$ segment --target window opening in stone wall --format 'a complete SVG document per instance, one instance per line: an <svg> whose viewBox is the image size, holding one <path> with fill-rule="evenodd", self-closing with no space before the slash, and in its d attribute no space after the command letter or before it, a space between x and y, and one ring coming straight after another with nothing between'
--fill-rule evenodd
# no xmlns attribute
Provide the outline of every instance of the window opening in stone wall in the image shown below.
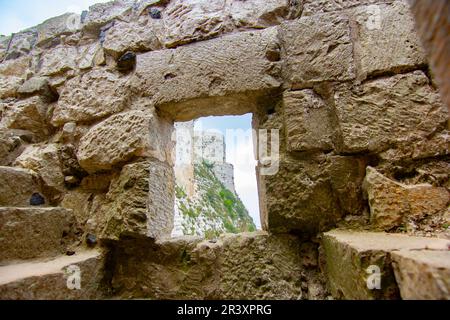
<svg viewBox="0 0 450 320"><path fill-rule="evenodd" d="M195 235L207 238L214 238L224 233L232 233L251 232L261 228L259 205L256 175L252 126L252 113L241 116L226 116L201 118L192 121L175 123L175 134L176 140L175 153L176 157L175 166L175 173L176 187L174 228L171 236Z"/></svg>

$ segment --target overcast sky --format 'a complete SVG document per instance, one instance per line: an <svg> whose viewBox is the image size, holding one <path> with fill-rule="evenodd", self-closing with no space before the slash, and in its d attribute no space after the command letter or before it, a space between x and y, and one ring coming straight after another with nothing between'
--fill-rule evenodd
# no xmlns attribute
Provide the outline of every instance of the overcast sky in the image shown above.
<svg viewBox="0 0 450 320"><path fill-rule="evenodd" d="M111 0L0 0L0 34L7 35L35 26L48 19L68 12L80 13L84 10L87 10L92 4L103 2L107 2Z"/></svg>

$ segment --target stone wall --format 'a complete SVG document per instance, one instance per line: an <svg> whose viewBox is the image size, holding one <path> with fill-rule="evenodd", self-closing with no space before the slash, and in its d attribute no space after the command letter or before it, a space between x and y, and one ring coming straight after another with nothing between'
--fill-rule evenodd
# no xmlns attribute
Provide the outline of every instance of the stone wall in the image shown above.
<svg viewBox="0 0 450 320"><path fill-rule="evenodd" d="M195 298L182 290L158 290L154 285L182 281L184 266L177 243L174 250L155 247L158 254L141 260L149 271L175 270L166 277L146 279L148 288L136 287L137 279L151 274L133 276L136 267L127 263L138 259L142 246L132 246L121 253L124 239L147 237L159 240L169 236L173 226L174 183L172 130L174 121L188 121L202 116L254 114L254 129L280 129L279 171L274 175L258 175L263 228L276 237L293 237L278 234L296 234L295 245L316 247L322 233L337 226L434 235L448 224L449 154L448 111L442 102L426 57L416 33L408 4L403 0L334 1L238 0L193 1L123 0L96 5L81 15L65 15L51 19L38 26L0 39L0 164L8 182L0 185L1 205L7 207L29 204L70 209L76 220L79 240L76 244L92 243L92 235L120 254L110 257L114 264L111 287L122 297ZM320 275L317 258L303 272L295 267L301 263L291 245L283 246L290 258L272 268L265 253L259 251L272 236L256 236L255 249L243 257L238 235L225 250L223 261L208 258L191 272L194 287L201 283L197 298L291 298L321 285L311 281ZM202 270L214 272L211 263L218 264L225 277L211 287L198 277ZM263 275L282 277L290 289L281 293L275 282L267 284ZM241 277L235 278L233 258L242 257ZM158 256L166 253L177 261L174 268ZM263 264L260 278L248 275ZM264 171L266 159L259 159L258 172ZM234 290L232 285L236 280L244 286ZM309 280L297 284L298 275ZM288 264L291 271L277 272ZM326 296L312 293L310 298Z"/></svg>

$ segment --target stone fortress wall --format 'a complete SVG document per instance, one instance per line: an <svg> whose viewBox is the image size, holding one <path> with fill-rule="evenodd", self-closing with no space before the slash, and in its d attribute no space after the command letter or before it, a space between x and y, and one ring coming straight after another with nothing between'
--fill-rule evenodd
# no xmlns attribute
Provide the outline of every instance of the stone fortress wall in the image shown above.
<svg viewBox="0 0 450 320"><path fill-rule="evenodd" d="M341 299L449 298L449 279L450 259L448 248L449 158L448 108L443 104L416 31L407 1L401 0L213 0L121 0L95 5L81 15L64 15L0 40L0 298L80 298L297 299ZM197 238L169 239L173 226L174 180L173 123L214 115L240 115L252 112L255 129L280 129L280 170L273 176L257 175L263 232L222 236L213 242ZM68 290L64 272L69 265L77 265L83 273L82 290ZM367 268L376 265L383 274L381 290L372 290L366 285ZM40 274L30 273L29 264L39 265ZM258 163L260 172L266 163Z"/></svg>

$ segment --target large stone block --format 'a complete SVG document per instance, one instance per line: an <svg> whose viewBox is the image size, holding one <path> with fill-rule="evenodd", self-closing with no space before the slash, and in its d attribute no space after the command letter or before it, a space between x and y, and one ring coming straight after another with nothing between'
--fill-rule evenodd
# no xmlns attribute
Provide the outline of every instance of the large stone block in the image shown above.
<svg viewBox="0 0 450 320"><path fill-rule="evenodd" d="M133 0L115 0L105 3L100 3L92 5L83 21L83 28L90 30L95 30L99 29L104 25L116 19L119 20L126 20L132 12L135 1Z"/></svg>
<svg viewBox="0 0 450 320"><path fill-rule="evenodd" d="M73 300L78 299L82 300L103 299L107 296L103 283L105 275L104 265L105 259L102 253L98 251L84 251L71 256L61 256L49 261L35 261L26 263L16 264L0 267L0 299L5 300ZM80 289L71 290L68 286L69 282L74 284L73 275L79 269L81 277Z"/></svg>
<svg viewBox="0 0 450 320"><path fill-rule="evenodd" d="M14 34L8 45L8 49L5 58L7 60L11 60L29 54L34 47L37 39L37 32L35 28L31 28Z"/></svg>
<svg viewBox="0 0 450 320"><path fill-rule="evenodd" d="M56 107L53 113L52 123L57 126L61 126L66 123L71 122L90 122L121 111L125 108L129 98L129 92L126 79L123 79L112 73L101 70L94 70L83 75L78 76L68 81L62 91Z"/></svg>
<svg viewBox="0 0 450 320"><path fill-rule="evenodd" d="M344 81L354 79L356 71L353 56L353 47L351 36L350 22L348 16L343 14L325 14L301 18L295 21L283 23L280 28L280 34L282 50L282 59L284 63L283 75L288 87L295 89L306 87L314 83L326 81Z"/></svg>
<svg viewBox="0 0 450 320"><path fill-rule="evenodd" d="M338 147L343 153L372 152L382 151L392 146L400 146L423 140L427 140L430 135L444 128L448 117L448 111L442 104L438 93L431 85L425 74L421 70L410 73L368 81L359 86L355 86L344 84L337 88L334 96L336 113L342 135L342 145Z"/></svg>
<svg viewBox="0 0 450 320"><path fill-rule="evenodd" d="M332 110L322 98L311 89L306 89L299 91L288 91L284 93L283 100L283 106L287 148L288 151L301 151L320 150L325 151L333 149L333 137Z"/></svg>
<svg viewBox="0 0 450 320"><path fill-rule="evenodd" d="M26 78L27 73L31 70L29 70L31 63L31 57L29 56L25 56L12 60L3 61L0 65L0 75L7 77L7 76L23 78Z"/></svg>
<svg viewBox="0 0 450 320"><path fill-rule="evenodd" d="M254 106L256 98L250 94L280 87L279 74L279 60L276 56L277 48L276 29L270 28L260 31L244 32L193 44L176 49L150 52L138 56L137 61L136 73L133 79L133 87L136 92L152 98L156 106L163 111L168 113L177 120L189 120L196 117L217 113L221 114L232 113L245 114Z"/></svg>
<svg viewBox="0 0 450 320"><path fill-rule="evenodd" d="M20 154L23 150L23 141L21 137L6 129L0 129L0 166L7 166L11 164Z"/></svg>
<svg viewBox="0 0 450 320"><path fill-rule="evenodd" d="M375 299L400 299L400 293L397 285L398 279L392 268L392 258L391 253L403 250L410 252L422 252L426 250L448 250L449 240L419 237L411 237L406 235L366 232L359 232L340 230L335 230L324 234L322 245L326 265L325 269L328 280L328 287L335 298L342 299L362 300ZM376 285L376 272L380 272L380 289L370 289L369 285ZM409 269L415 277L420 277L416 272L417 270Z"/></svg>
<svg viewBox="0 0 450 320"><path fill-rule="evenodd" d="M103 170L110 170L116 166L122 164L135 157L153 157L161 161L171 161L171 124L163 121L156 116L152 115L150 111L131 111L124 113L115 115L93 127L81 140L77 155L81 166L87 171L91 173Z"/></svg>
<svg viewBox="0 0 450 320"><path fill-rule="evenodd" d="M116 58L118 58L127 51L139 52L152 51L162 49L162 45L161 41L164 32L162 24L147 17L148 18L141 18L137 21L133 23L119 22L115 23L114 26L107 31L103 46L106 52L112 55Z"/></svg>
<svg viewBox="0 0 450 320"><path fill-rule="evenodd" d="M0 208L0 229L1 233L0 242L0 260L2 264L8 261L30 259L55 256L59 254L64 254L71 240L72 232L75 225L74 217L71 211L60 208Z"/></svg>
<svg viewBox="0 0 450 320"><path fill-rule="evenodd" d="M396 0L304 0L302 16L308 16L323 13L332 12L349 9L359 6L364 5L370 5L378 3L390 3Z"/></svg>
<svg viewBox="0 0 450 320"><path fill-rule="evenodd" d="M215 241L203 241L197 238L182 238L163 241L155 244L147 240L135 242L124 242L117 252L117 263L112 284L119 296L123 298L179 299L300 299L305 298L312 293L314 280L312 276L306 279L302 274L306 274L303 266L307 263L307 257L302 255L299 241L296 237L288 235L269 235L263 232L234 235L223 235Z"/></svg>
<svg viewBox="0 0 450 320"><path fill-rule="evenodd" d="M59 146L54 144L49 144L45 145L31 145L25 148L22 154L15 160L14 165L22 168L31 170L39 174L46 186L59 191L64 191L64 175L63 175L61 162L59 156Z"/></svg>
<svg viewBox="0 0 450 320"><path fill-rule="evenodd" d="M353 11L353 16L356 21L355 26L355 33L357 34L355 48L355 54L359 63L358 77L364 79L369 76L417 68L427 63L424 51L421 44L414 27L414 21L410 11L409 6L406 0L401 0L389 4L383 3L359 7Z"/></svg>
<svg viewBox="0 0 450 320"><path fill-rule="evenodd" d="M154 160L149 160L124 166L119 177L112 181L107 197L107 203L102 209L103 214L106 218L106 225L100 237L106 240L117 240L127 236L143 236L150 237L154 239L170 236L173 227L174 205L174 191L175 185L173 172L173 168L165 163Z"/></svg>
<svg viewBox="0 0 450 320"><path fill-rule="evenodd" d="M61 45L56 47L49 50L46 50L42 56L40 63L40 73L45 76L52 76L64 73L70 70L73 70L77 68L78 51L77 48L78 47Z"/></svg>
<svg viewBox="0 0 450 320"><path fill-rule="evenodd" d="M268 0L264 1L256 0L248 0L246 1L230 1L229 14L234 26L238 28L262 28L277 25L288 19L295 19L300 16L303 8L303 0L286 1L284 0Z"/></svg>
<svg viewBox="0 0 450 320"><path fill-rule="evenodd" d="M0 99L15 97L19 88L22 84L24 80L22 79L24 78L16 77L2 77L4 76L0 77Z"/></svg>
<svg viewBox="0 0 450 320"><path fill-rule="evenodd" d="M186 1L180 0L174 0L169 3L164 12L164 17L167 27L166 43L167 47L173 47L195 41L207 39L218 35L228 30L232 29L225 13L226 7L226 0L190 0Z"/></svg>
<svg viewBox="0 0 450 320"><path fill-rule="evenodd" d="M37 31L37 46L44 46L58 39L59 36L64 35L69 35L79 30L81 26L81 17L79 14L71 13L65 13L65 14L55 17L49 19L45 21L36 27Z"/></svg>
<svg viewBox="0 0 450 320"><path fill-rule="evenodd" d="M397 252L392 253L393 266L397 282L399 286L401 297L406 300L450 300L450 251L430 251L410 251L402 250Z"/></svg>
<svg viewBox="0 0 450 320"><path fill-rule="evenodd" d="M1 123L5 128L26 130L31 132L38 138L42 139L47 137L51 131L48 121L47 113L48 105L39 97L32 97L24 100L13 101L5 104L5 109L1 121Z"/></svg>
<svg viewBox="0 0 450 320"><path fill-rule="evenodd" d="M406 223L407 219L412 219L419 220L425 218L424 217L444 212L447 208L450 201L450 195L446 188L434 187L428 184L414 185L407 185L401 184L390 179L377 172L374 168L368 167L364 184L368 197L370 208L371 222L377 226L388 230Z"/></svg>
<svg viewBox="0 0 450 320"><path fill-rule="evenodd" d="M33 194L40 192L41 188L38 176L33 172L29 170L9 167L0 167L0 206L11 207L17 206L21 207L30 205L30 200Z"/></svg>

